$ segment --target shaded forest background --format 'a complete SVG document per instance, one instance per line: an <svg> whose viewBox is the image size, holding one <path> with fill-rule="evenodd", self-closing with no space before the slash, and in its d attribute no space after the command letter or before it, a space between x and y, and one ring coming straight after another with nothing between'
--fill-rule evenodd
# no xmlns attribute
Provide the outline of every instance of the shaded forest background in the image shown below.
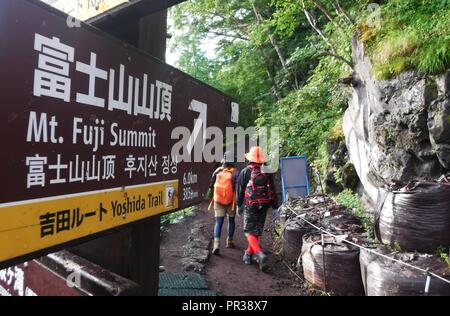
<svg viewBox="0 0 450 316"><path fill-rule="evenodd" d="M342 139L342 117L346 108L346 101L350 88L342 83L352 72L352 37L356 36L363 42L373 64L373 75L379 79L389 79L408 69L414 69L427 74L441 73L450 67L450 0L388 0L382 1L348 0L191 0L171 9L170 15L177 33L172 50L181 54L176 67L234 97L240 105L241 126L278 126L281 130L281 155L305 155L318 166L320 171L325 172L328 162L326 141ZM200 47L207 38L218 42L215 58L208 58Z"/></svg>

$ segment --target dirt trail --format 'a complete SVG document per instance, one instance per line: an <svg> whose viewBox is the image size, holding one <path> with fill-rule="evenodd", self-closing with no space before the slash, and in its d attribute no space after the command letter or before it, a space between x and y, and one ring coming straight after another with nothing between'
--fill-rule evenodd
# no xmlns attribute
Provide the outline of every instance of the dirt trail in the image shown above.
<svg viewBox="0 0 450 316"><path fill-rule="evenodd" d="M266 230L262 237L262 247L269 256L269 270L265 273L259 271L256 264L248 266L243 264L242 258L246 244L242 226L242 218L237 217L235 238L236 248L232 249L225 248L226 231L227 225L225 222L222 233L222 243L219 256L210 255L204 271L204 275L208 282L210 289L217 291L219 295L232 296L281 296L304 295L305 291L300 282L288 269L274 252L272 248L274 241L268 229L270 222L270 214L267 215ZM183 247L186 243L192 227L197 224L204 225L209 232L212 240L214 221L214 213L207 210L207 205L203 204L196 215L188 218L181 223L169 225L162 234L160 264L165 266L167 272L180 272L184 270L181 261L183 257ZM212 241L208 250L211 251Z"/></svg>

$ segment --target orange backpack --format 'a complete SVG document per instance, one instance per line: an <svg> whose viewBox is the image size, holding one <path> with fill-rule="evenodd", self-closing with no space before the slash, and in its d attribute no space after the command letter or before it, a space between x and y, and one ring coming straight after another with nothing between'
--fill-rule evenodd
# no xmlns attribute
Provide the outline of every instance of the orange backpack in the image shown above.
<svg viewBox="0 0 450 316"><path fill-rule="evenodd" d="M224 168L216 175L216 181L214 185L214 201L222 205L230 205L233 201L234 195L232 185L232 176L235 168L227 169L229 168Z"/></svg>

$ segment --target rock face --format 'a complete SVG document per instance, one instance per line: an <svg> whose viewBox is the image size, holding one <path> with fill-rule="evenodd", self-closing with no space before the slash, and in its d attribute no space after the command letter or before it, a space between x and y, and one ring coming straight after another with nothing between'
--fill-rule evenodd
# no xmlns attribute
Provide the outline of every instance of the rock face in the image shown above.
<svg viewBox="0 0 450 316"><path fill-rule="evenodd" d="M345 143L343 139L333 140L329 139L327 142L327 147L329 159L326 175L324 181L324 189L326 193L337 193L341 192L345 189L350 189L355 190L359 183L358 176L353 165L349 160L349 154Z"/></svg>
<svg viewBox="0 0 450 316"><path fill-rule="evenodd" d="M355 83L344 119L343 128L350 159L354 165L366 193L373 202L377 201L378 189L381 185L386 184L393 180L408 181L412 179L434 178L450 171L450 102L449 98L450 84L450 73L434 76L426 76L414 71L408 71L391 80L376 80L371 73L371 64L369 58L365 55L363 45L355 38L353 42L353 59L355 64L353 76Z"/></svg>
<svg viewBox="0 0 450 316"><path fill-rule="evenodd" d="M201 224L196 224L191 230L187 240L187 244L183 246L183 257L181 261L183 267L185 271L190 271L203 272L205 267L206 262L208 261L209 255L210 234L205 225Z"/></svg>

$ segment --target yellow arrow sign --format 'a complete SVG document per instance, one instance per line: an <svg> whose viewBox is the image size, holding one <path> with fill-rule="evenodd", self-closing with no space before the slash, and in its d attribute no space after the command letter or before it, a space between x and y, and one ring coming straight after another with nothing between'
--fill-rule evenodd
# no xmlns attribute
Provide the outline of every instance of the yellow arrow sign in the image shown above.
<svg viewBox="0 0 450 316"><path fill-rule="evenodd" d="M157 183L83 193L0 205L0 241L0 262L90 235L178 208L178 180Z"/></svg>

